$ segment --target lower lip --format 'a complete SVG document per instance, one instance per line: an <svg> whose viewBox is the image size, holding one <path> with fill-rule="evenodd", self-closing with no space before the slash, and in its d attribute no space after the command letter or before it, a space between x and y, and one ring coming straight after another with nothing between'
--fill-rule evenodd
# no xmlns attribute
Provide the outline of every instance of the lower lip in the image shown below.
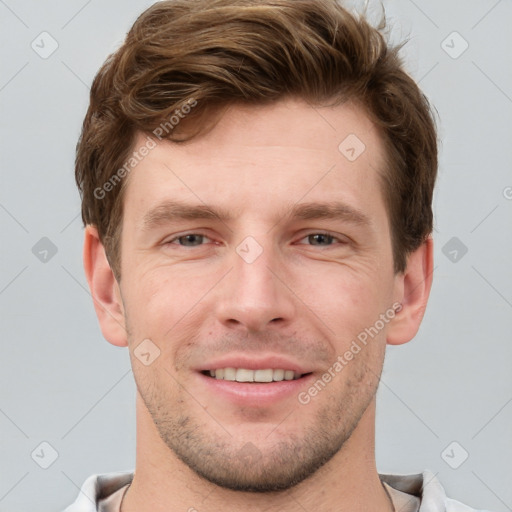
<svg viewBox="0 0 512 512"><path fill-rule="evenodd" d="M253 407L269 406L280 402L293 396L297 397L300 392L306 389L313 377L312 373L295 380L273 382L269 383L252 383L222 380L210 377L201 373L197 374L205 386L217 397L222 397L238 405Z"/></svg>

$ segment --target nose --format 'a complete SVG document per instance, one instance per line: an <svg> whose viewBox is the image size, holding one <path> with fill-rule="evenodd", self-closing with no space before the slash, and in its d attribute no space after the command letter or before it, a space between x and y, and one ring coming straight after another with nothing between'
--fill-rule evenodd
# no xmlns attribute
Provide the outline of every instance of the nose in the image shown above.
<svg viewBox="0 0 512 512"><path fill-rule="evenodd" d="M283 268L274 252L266 247L254 261L245 257L242 251L234 253L231 259L232 266L231 270L220 285L216 299L216 312L218 321L230 329L237 329L241 331L262 332L269 329L284 328L290 324L294 316L296 306Z"/></svg>

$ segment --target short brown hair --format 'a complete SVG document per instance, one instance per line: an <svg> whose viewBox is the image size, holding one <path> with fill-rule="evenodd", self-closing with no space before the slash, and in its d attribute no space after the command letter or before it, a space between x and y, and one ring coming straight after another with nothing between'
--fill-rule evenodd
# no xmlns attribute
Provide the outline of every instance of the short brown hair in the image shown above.
<svg viewBox="0 0 512 512"><path fill-rule="evenodd" d="M437 170L437 141L435 123L429 103L414 81L403 69L398 52L401 47L388 45L382 31L373 27L361 16L352 15L335 0L169 0L155 3L137 19L120 48L108 58L95 77L91 90L90 103L77 147L76 181L82 196L82 217L84 224L95 224L116 278L120 279L120 240L123 210L123 186L111 186L108 193L98 193L130 157L136 133L151 135L160 124L192 101L196 102L193 111L176 130L166 130L166 138L177 141L198 135L217 108L238 103L259 104L294 96L303 99L314 105L335 104L348 100L357 101L377 127L386 147L386 168L383 172L383 192L390 220L395 273L405 270L407 255L419 247L433 230L432 199Z"/></svg>

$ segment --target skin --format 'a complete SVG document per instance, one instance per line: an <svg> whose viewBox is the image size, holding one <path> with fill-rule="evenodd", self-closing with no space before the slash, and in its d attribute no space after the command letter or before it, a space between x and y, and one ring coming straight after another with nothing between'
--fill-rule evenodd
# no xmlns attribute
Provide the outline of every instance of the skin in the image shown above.
<svg viewBox="0 0 512 512"><path fill-rule="evenodd" d="M121 249L121 282L115 280L94 226L86 227L84 251L85 270L104 337L113 345L129 346L137 389L137 452L135 476L123 503L123 512L185 510L238 512L310 510L339 511L393 510L375 467L375 397L387 344L402 344L415 337L424 313L432 281L432 242L430 238L409 256L406 272L394 274L389 221L383 198L379 173L383 172L384 148L376 128L355 104L313 108L301 100L288 99L264 106L232 106L212 131L181 146L162 140L131 173L126 184ZM299 403L296 392L270 403L238 403L212 390L197 370L206 363L229 354L241 354L252 358L279 354L312 373L313 382L320 378L361 332L375 323L396 302L402 308L307 405ZM146 231L142 220L149 210L168 199L220 208L233 215L231 219L169 219ZM346 218L302 220L288 216L293 206L309 202L325 203L339 201L364 215L368 223L356 223ZM355 134L366 146L364 152L352 163L337 148L349 134ZM160 354L150 365L142 364L133 351L147 338ZM236 249L250 235L263 251L249 264ZM312 380L299 385L300 391L308 391ZM135 147L143 144L146 136L140 135ZM332 238L311 235L328 232ZM175 238L197 232L197 237Z"/></svg>

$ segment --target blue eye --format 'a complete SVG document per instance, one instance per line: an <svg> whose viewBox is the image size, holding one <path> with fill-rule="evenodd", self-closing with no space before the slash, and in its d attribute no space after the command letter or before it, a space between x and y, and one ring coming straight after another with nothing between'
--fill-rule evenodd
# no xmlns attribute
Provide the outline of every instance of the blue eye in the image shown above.
<svg viewBox="0 0 512 512"><path fill-rule="evenodd" d="M343 239L325 232L319 232L317 233L312 233L308 235L301 239L301 241L305 240L309 241L304 245L308 245L322 247L327 247L331 246L335 243L339 243L343 244L347 242Z"/></svg>
<svg viewBox="0 0 512 512"><path fill-rule="evenodd" d="M304 238L307 238L311 245L319 245L323 246L327 245L331 245L332 243L335 239L335 237L326 233L318 233L314 234L311 234Z"/></svg>
<svg viewBox="0 0 512 512"><path fill-rule="evenodd" d="M182 235L168 241L167 243L174 244L178 242L176 245L180 245L186 247L195 247L201 245L205 239L210 240L206 236L201 234L195 233L188 234Z"/></svg>
<svg viewBox="0 0 512 512"><path fill-rule="evenodd" d="M183 247L198 247L210 241L211 243L211 239L205 235L198 233L187 233L175 237L165 242L165 245L175 245ZM322 247L329 247L336 243L346 243L344 240L328 233L319 232L307 235L300 240L300 242L307 240L306 245Z"/></svg>

